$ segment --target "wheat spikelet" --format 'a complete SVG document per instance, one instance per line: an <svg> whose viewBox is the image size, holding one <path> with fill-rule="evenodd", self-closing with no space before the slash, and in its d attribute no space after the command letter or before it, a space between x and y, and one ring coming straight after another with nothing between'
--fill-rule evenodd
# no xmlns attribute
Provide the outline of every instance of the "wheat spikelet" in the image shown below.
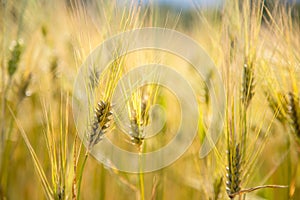
<svg viewBox="0 0 300 200"><path fill-rule="evenodd" d="M240 185L241 181L240 179L241 161L240 146L238 143L235 148L231 150L228 151L228 165L226 168L227 172L226 177L227 178L226 185L226 189L227 193L230 198L230 199L234 199L234 194L239 192L241 190Z"/></svg>
<svg viewBox="0 0 300 200"><path fill-rule="evenodd" d="M131 119L130 124L131 131L130 132L131 140L132 144L137 145L139 148L143 143L144 139L143 130L142 124L138 124L137 120L138 119L135 118Z"/></svg>
<svg viewBox="0 0 300 200"><path fill-rule="evenodd" d="M100 101L97 106L95 110L95 114L91 132L89 136L89 148L91 148L102 140L103 137L110 125L111 117L112 115L111 106L107 103L103 101Z"/></svg>
<svg viewBox="0 0 300 200"><path fill-rule="evenodd" d="M247 61L244 65L243 70L242 88L242 95L241 99L243 104L246 108L248 107L254 95L254 89L255 85L254 80L254 75L253 66L252 62L248 63Z"/></svg>
<svg viewBox="0 0 300 200"><path fill-rule="evenodd" d="M148 97L143 96L141 101L140 104L140 109L136 109L141 113L138 113L134 108L131 112L130 127L131 131L129 132L129 136L130 134L132 144L137 146L140 151L141 148L145 138L144 127L148 124L149 120L149 116L147 106Z"/></svg>
<svg viewBox="0 0 300 200"><path fill-rule="evenodd" d="M11 53L11 57L9 61L8 62L8 73L10 77L12 77L16 71L18 67L20 60L23 49L23 41L21 40L17 40L19 41L13 41L10 48Z"/></svg>

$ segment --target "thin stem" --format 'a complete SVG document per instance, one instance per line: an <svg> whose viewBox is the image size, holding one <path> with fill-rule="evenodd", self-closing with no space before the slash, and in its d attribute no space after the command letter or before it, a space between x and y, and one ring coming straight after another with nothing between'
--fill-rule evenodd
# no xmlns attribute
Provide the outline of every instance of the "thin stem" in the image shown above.
<svg viewBox="0 0 300 200"><path fill-rule="evenodd" d="M140 167L139 174L139 180L140 194L141 200L145 200L144 182L143 166L142 163L143 163L142 160L142 148L141 146L139 153L139 169Z"/></svg>
<svg viewBox="0 0 300 200"><path fill-rule="evenodd" d="M11 153L12 147L12 143L8 142L9 143L3 143L6 145L4 145L2 150L3 155L1 155L2 162L0 166L0 183L2 184L1 187L2 190L5 191L7 190L7 183L9 175L8 170L9 161L9 157L12 152ZM13 127L13 118L11 119L10 120L8 131L7 138L11 138L10 137L12 133Z"/></svg>
<svg viewBox="0 0 300 200"><path fill-rule="evenodd" d="M75 200L77 199L76 192L76 185L77 181L76 179L77 163L77 150L76 152L77 144L77 135L75 136L74 145L74 153L73 160L74 158L73 163L74 165L73 166L74 176L72 186L72 199Z"/></svg>
<svg viewBox="0 0 300 200"><path fill-rule="evenodd" d="M6 33L6 26L4 26L2 27L2 31L3 37L1 43L3 44L2 47L2 53L3 51L1 66L2 75L1 73L2 92L3 91L1 98L1 117L0 136L0 148L2 148L4 144L4 140L5 124L5 119L6 93L8 85L11 85L8 83L7 85L5 80L6 78L6 73L5 62L6 58L5 49L5 40L4 40ZM5 5L3 11L3 15L4 19L6 17L7 9L7 2L5 1L3 1L3 5ZM2 153L2 149L0 149L0 152L1 154ZM2 159L2 155L0 154L0 158L1 159Z"/></svg>
<svg viewBox="0 0 300 200"><path fill-rule="evenodd" d="M287 163L288 171L287 169L288 175L287 179L288 181L292 180L293 176L292 178L291 168L292 170L292 159L290 151L287 155ZM287 145L286 149L290 150L291 146L291 142L289 137L287 137L287 142L286 147ZM289 193L290 199L293 196L292 193L290 193L291 190L289 191ZM292 182L289 187L290 187L290 189L291 189L292 184ZM285 129L285 126L284 127Z"/></svg>
<svg viewBox="0 0 300 200"><path fill-rule="evenodd" d="M106 173L105 168L103 164L101 166L101 178L100 193L101 191L100 195L100 199L105 199L105 189L106 175L105 177Z"/></svg>
<svg viewBox="0 0 300 200"><path fill-rule="evenodd" d="M242 135L242 146L243 144L242 151L242 159L245 160L246 154L247 142L246 144L247 138L247 108L245 107L243 108L242 117L243 117L242 122L243 125L242 132L243 130Z"/></svg>
<svg viewBox="0 0 300 200"><path fill-rule="evenodd" d="M259 186L246 189L241 190L238 192L234 193L230 195L230 198L233 198L239 195L241 195L255 191L260 189L271 188L275 189L278 188L288 188L288 186L278 185L262 185L264 186Z"/></svg>
<svg viewBox="0 0 300 200"><path fill-rule="evenodd" d="M289 192L289 198L292 199L293 199L295 192L297 186L296 185L298 173L298 168L300 167L300 163L299 161L300 157L300 153L297 152L298 160L295 167L295 173L294 171L293 175L290 180L291 180Z"/></svg>
<svg viewBox="0 0 300 200"><path fill-rule="evenodd" d="M77 198L78 200L80 197L81 185L83 174L84 169L86 164L89 153L88 149L85 154L85 157L82 165L80 170L79 177L78 185Z"/></svg>

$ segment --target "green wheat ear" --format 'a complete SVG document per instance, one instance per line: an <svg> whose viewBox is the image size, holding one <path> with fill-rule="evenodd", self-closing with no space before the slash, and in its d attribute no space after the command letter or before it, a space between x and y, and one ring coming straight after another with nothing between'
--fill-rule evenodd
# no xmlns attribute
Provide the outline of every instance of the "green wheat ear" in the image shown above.
<svg viewBox="0 0 300 200"><path fill-rule="evenodd" d="M17 40L19 41L13 41L10 48L11 52L11 56L8 62L8 73L10 77L12 77L16 71L18 67L20 59L23 49L23 41L21 40Z"/></svg>
<svg viewBox="0 0 300 200"><path fill-rule="evenodd" d="M227 193L230 198L230 199L234 199L236 193L237 193L241 190L240 185L241 181L240 178L241 172L240 174L241 166L241 161L240 146L238 143L235 148L231 149L227 152L228 154L228 165L226 168L227 172L226 177L227 178L226 185L226 189Z"/></svg>

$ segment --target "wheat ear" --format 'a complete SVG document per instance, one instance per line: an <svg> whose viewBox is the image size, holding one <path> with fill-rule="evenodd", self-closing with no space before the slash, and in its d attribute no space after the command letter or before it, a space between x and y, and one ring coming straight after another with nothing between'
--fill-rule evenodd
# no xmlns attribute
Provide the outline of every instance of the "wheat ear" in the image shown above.
<svg viewBox="0 0 300 200"><path fill-rule="evenodd" d="M241 161L240 146L238 143L235 147L228 151L228 165L226 168L227 172L226 179L227 177L226 186L226 190L228 195L230 199L234 199L234 194L238 193L241 190L240 185L241 181L240 179Z"/></svg>
<svg viewBox="0 0 300 200"><path fill-rule="evenodd" d="M254 95L254 90L255 86L254 79L254 74L253 65L254 64L250 63L251 64L245 63L243 69L242 87L242 95L241 99L243 104L245 107L246 108L248 107Z"/></svg>
<svg viewBox="0 0 300 200"><path fill-rule="evenodd" d="M111 108L110 104L103 101L100 101L97 105L95 112L94 120L92 125L92 129L89 135L89 149L91 148L101 141L108 128L109 128L112 114Z"/></svg>
<svg viewBox="0 0 300 200"><path fill-rule="evenodd" d="M299 143L300 141L300 125L299 114L300 116L299 109L299 100L293 93L289 92L288 96L289 98L289 102L288 111L290 118L292 127L294 131L295 135L298 140Z"/></svg>

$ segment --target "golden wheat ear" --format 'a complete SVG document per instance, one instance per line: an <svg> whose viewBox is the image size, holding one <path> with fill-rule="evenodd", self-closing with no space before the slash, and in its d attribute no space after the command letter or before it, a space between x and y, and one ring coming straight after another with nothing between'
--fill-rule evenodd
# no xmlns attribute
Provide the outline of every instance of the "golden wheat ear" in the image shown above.
<svg viewBox="0 0 300 200"><path fill-rule="evenodd" d="M131 142L134 146L135 145L140 149L144 141L144 123L143 125L142 121L138 120L136 115L134 111L132 115L133 117L130 121L130 131L129 133L131 138ZM139 121L141 122L138 122Z"/></svg>
<svg viewBox="0 0 300 200"><path fill-rule="evenodd" d="M300 128L299 111L300 113L299 104L299 100L297 96L290 92L289 91L288 98L289 99L288 106L288 111L290 118L290 122L298 142L300 145Z"/></svg>
<svg viewBox="0 0 300 200"><path fill-rule="evenodd" d="M246 63L244 64L243 71L242 88L242 96L241 98L242 102L246 108L248 107L254 95L254 90L255 86L254 79L254 71L252 61L250 64Z"/></svg>
<svg viewBox="0 0 300 200"><path fill-rule="evenodd" d="M97 105L95 112L94 120L92 125L91 132L89 136L89 149L90 149L100 142L103 138L104 135L107 131L110 126L111 118L112 114L113 114L111 110L111 106L109 103L102 101L100 101Z"/></svg>
<svg viewBox="0 0 300 200"><path fill-rule="evenodd" d="M276 118L278 120L282 123L284 124L286 122L287 118L286 110L287 110L288 103L287 96L281 93L276 93L276 98L272 95L265 91L264 92L264 93L268 102L268 104Z"/></svg>

